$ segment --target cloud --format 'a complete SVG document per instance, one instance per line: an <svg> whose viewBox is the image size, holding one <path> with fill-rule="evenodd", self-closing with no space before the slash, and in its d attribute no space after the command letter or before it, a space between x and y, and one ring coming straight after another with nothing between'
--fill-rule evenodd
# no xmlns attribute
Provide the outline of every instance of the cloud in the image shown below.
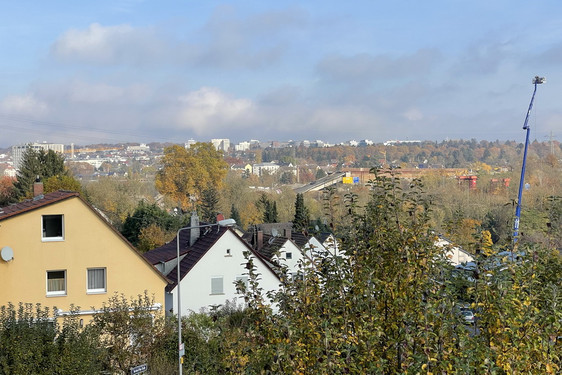
<svg viewBox="0 0 562 375"><path fill-rule="evenodd" d="M266 67L281 59L287 51L291 42L291 34L304 28L307 23L307 14L296 8L261 13L244 17L240 17L232 6L220 6L215 10L206 24L198 33L199 41L196 46L197 51L196 55L198 64L206 66L226 68L244 68L253 69Z"/></svg>
<svg viewBox="0 0 562 375"><path fill-rule="evenodd" d="M95 64L112 64L119 63L140 64L144 65L159 61L166 51L169 51L169 47L165 41L157 36L152 29L136 29L129 25L103 26L97 23L93 23L86 30L72 29L64 33L51 47L51 55L60 60L68 62L77 62Z"/></svg>
<svg viewBox="0 0 562 375"><path fill-rule="evenodd" d="M498 72L503 63L512 59L515 57L512 51L513 46L511 40L503 41L499 41L495 35L489 35L485 38L481 39L467 47L465 51L461 54L457 61L453 63L453 68L452 73L454 76L479 74L492 75Z"/></svg>
<svg viewBox="0 0 562 375"><path fill-rule="evenodd" d="M12 114L31 116L35 117L45 115L48 111L49 108L47 104L34 96L30 94L21 96L17 95L8 96L4 98L0 103L0 109L3 113Z"/></svg>
<svg viewBox="0 0 562 375"><path fill-rule="evenodd" d="M437 62L441 54L435 49L421 49L410 55L395 58L384 55L373 56L372 54L365 53L357 54L353 56L346 56L336 55L324 58L317 65L317 71L323 79L340 82L369 84L378 80L391 81L402 81L406 78L418 77L429 73Z"/></svg>
<svg viewBox="0 0 562 375"><path fill-rule="evenodd" d="M253 122L252 119L255 109L254 103L248 99L239 99L233 98L225 94L216 88L204 87L196 91L191 92L178 98L178 112L176 118L176 123L180 128L193 130L197 134L212 134L212 131L222 128L228 128L234 126L246 126Z"/></svg>

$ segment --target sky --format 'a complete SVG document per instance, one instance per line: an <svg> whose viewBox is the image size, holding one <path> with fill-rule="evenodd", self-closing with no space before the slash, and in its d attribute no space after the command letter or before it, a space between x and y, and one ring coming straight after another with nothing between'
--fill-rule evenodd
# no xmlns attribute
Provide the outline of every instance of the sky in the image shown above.
<svg viewBox="0 0 562 375"><path fill-rule="evenodd" d="M101 143L208 141L213 138L228 138L234 143L255 139L263 141L320 140L330 143L367 139L377 143L392 140L513 140L524 143L525 132L522 128L534 89L533 76L546 77L546 83L538 87L529 120L531 138L539 141L562 140L562 108L556 94L562 92L562 4L557 0L395 0L223 1L161 0L33 1L3 1L0 24L0 148L34 141L82 145Z"/></svg>

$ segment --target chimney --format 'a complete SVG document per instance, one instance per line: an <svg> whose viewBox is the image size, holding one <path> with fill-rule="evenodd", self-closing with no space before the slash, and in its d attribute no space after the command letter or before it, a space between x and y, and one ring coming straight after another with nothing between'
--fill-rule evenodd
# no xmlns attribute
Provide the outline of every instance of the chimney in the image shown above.
<svg viewBox="0 0 562 375"><path fill-rule="evenodd" d="M259 230L257 233L257 249L255 250L261 250L263 246L263 231Z"/></svg>
<svg viewBox="0 0 562 375"><path fill-rule="evenodd" d="M38 175L33 185L33 196L36 197L43 195L44 189L43 184L41 181L39 176Z"/></svg>
<svg viewBox="0 0 562 375"><path fill-rule="evenodd" d="M192 246L196 242L200 235L200 231L199 224L200 226L199 219L199 218L196 212L197 211L193 211L191 216L190 225L192 227L190 231L190 246Z"/></svg>
<svg viewBox="0 0 562 375"><path fill-rule="evenodd" d="M292 232L290 228L285 228L284 231L284 237L288 239L291 239L292 237Z"/></svg>

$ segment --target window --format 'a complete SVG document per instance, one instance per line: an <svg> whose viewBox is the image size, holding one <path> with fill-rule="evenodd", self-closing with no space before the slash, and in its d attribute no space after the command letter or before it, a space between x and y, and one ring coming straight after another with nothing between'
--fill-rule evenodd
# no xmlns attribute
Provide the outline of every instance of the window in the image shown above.
<svg viewBox="0 0 562 375"><path fill-rule="evenodd" d="M219 277L212 277L211 280L211 294L224 294L223 283L223 277L221 276Z"/></svg>
<svg viewBox="0 0 562 375"><path fill-rule="evenodd" d="M106 286L106 268L92 268L87 270L87 293L104 293L107 291Z"/></svg>
<svg viewBox="0 0 562 375"><path fill-rule="evenodd" d="M66 270L59 270L57 271L47 271L47 296L61 296L66 295Z"/></svg>
<svg viewBox="0 0 562 375"><path fill-rule="evenodd" d="M242 282L242 283L245 287L246 291L248 288L249 283L248 280L248 276L237 276L236 279L236 284L238 284L238 282ZM237 287L237 289L237 294L239 291Z"/></svg>
<svg viewBox="0 0 562 375"><path fill-rule="evenodd" d="M292 259L292 253L290 252L286 252L286 259Z"/></svg>
<svg viewBox="0 0 562 375"><path fill-rule="evenodd" d="M42 241L59 241L64 240L63 221L63 215L42 215Z"/></svg>

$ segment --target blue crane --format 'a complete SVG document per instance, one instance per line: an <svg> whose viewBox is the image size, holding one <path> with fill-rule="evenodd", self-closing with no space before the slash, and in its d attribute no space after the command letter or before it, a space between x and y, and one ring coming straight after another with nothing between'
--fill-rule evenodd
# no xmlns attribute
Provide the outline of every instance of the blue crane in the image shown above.
<svg viewBox="0 0 562 375"><path fill-rule="evenodd" d="M524 181L527 153L529 141L530 127L528 124L529 117L533 106L534 99L537 89L537 85L545 83L546 79L543 77L535 76L532 81L534 85L534 89L528 110L525 119L523 129L526 130L526 137L520 181L518 195L518 199L516 208L514 225L513 240L514 245L516 244L518 239L519 233L519 228L521 211L522 197L522 193Z"/></svg>

